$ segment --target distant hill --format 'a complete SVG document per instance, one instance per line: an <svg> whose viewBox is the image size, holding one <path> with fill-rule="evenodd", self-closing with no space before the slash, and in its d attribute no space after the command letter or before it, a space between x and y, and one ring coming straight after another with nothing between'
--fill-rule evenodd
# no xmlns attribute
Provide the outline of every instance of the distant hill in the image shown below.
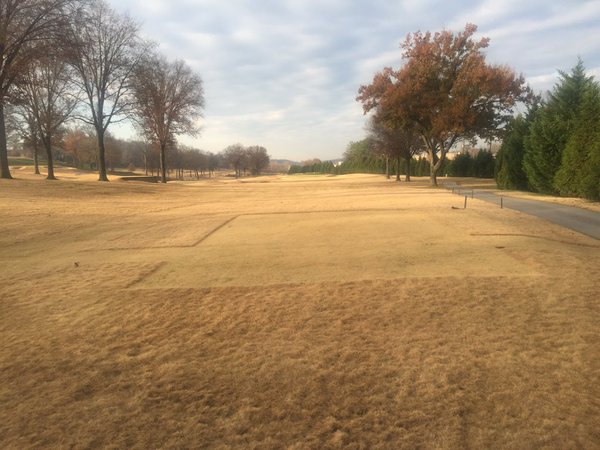
<svg viewBox="0 0 600 450"><path fill-rule="evenodd" d="M271 163L287 165L299 165L303 164L301 162L293 161L285 159L270 159Z"/></svg>
<svg viewBox="0 0 600 450"><path fill-rule="evenodd" d="M297 165L302 166L303 164L302 162L289 160L285 159L270 159L271 163L281 164L288 165ZM339 162L343 161L343 158L336 158L338 159L324 160L322 161L330 161L334 163L335 164Z"/></svg>

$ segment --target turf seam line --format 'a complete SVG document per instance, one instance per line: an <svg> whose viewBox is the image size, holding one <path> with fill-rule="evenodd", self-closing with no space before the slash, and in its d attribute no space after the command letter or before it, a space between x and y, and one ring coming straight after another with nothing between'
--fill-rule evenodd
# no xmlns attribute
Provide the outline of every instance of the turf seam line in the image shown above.
<svg viewBox="0 0 600 450"><path fill-rule="evenodd" d="M298 211L284 211L264 212L248 213L240 214L240 216L254 216L277 215L291 215L300 214L337 213L362 212L403 212L409 210L406 208L373 208L369 209L348 209L342 210L338 209L326 210Z"/></svg>
<svg viewBox="0 0 600 450"><path fill-rule="evenodd" d="M160 269L167 264L167 261L162 261L150 270L136 278L135 280L129 283L125 286L125 289L128 289L143 281L148 277L152 275L158 271Z"/></svg>
<svg viewBox="0 0 600 450"><path fill-rule="evenodd" d="M239 217L241 216L237 215L233 217L232 217L219 225L201 238L191 245L188 247L193 247L197 246L212 235Z"/></svg>
<svg viewBox="0 0 600 450"><path fill-rule="evenodd" d="M231 218L220 224L215 228L203 236L198 240L191 244L179 245L146 246L140 247L114 247L102 249L89 249L81 250L80 253L85 252L110 251L142 250L166 249L181 248L192 248L198 245L206 239L237 218L241 216L238 215Z"/></svg>
<svg viewBox="0 0 600 450"><path fill-rule="evenodd" d="M81 252L96 252L100 250L109 251L143 250L164 249L187 248L192 248L197 246L209 237L234 220L240 217L277 215L313 214L324 213L324 214L337 213L364 212L402 212L408 210L405 208L374 208L370 209L329 210L299 211L281 211L267 212L245 213L234 216L222 223L199 239L192 244L178 245L145 246L141 247L113 247L102 249L89 249L79 251Z"/></svg>

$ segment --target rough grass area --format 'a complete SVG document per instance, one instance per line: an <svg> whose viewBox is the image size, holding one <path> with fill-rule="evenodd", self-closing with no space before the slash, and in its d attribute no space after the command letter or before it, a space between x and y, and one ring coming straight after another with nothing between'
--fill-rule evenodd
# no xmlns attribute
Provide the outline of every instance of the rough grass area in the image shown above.
<svg viewBox="0 0 600 450"><path fill-rule="evenodd" d="M63 181L49 182L17 171L18 180L0 181L0 418L0 448L317 448L600 448L600 242L519 213L472 199L463 211L460 196L426 187L426 180L397 184L376 176L301 177L267 177L243 180L219 179L163 185L136 183L98 184L68 171Z"/></svg>

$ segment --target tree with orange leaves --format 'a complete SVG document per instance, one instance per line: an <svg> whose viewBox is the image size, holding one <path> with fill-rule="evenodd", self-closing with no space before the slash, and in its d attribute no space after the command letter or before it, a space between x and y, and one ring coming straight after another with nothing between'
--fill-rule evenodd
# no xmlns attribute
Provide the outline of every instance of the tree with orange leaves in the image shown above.
<svg viewBox="0 0 600 450"><path fill-rule="evenodd" d="M448 152L458 139L482 137L489 138L499 134L510 117L517 102L528 102L533 96L522 75L518 76L507 66L486 64L484 50L489 44L489 39L474 40L473 36L477 29L476 25L468 24L463 31L456 34L446 30L434 34L418 32L409 34L401 46L406 63L398 70L387 67L375 75L372 84L361 86L357 98L362 103L365 114L374 108L389 127L417 129L426 149L431 167L430 176L432 187L437 185L437 174Z"/></svg>

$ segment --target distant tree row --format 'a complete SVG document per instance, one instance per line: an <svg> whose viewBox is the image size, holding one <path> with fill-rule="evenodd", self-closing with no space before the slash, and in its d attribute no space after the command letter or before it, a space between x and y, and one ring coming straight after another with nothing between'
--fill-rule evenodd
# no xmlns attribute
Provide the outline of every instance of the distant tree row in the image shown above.
<svg viewBox="0 0 600 450"><path fill-rule="evenodd" d="M322 161L318 159L313 159L315 160L306 161L301 165L291 165L288 170L288 174L311 173L316 173L335 174L337 169L335 164L331 161Z"/></svg>
<svg viewBox="0 0 600 450"><path fill-rule="evenodd" d="M99 181L107 181L107 141L109 125L125 120L133 120L143 136L159 149L159 161L162 182L166 182L167 163L166 150L174 147L177 136L183 134L195 135L199 132L198 123L204 104L202 80L182 61L169 61L156 50L155 45L140 38L140 25L128 16L117 13L102 0L13 0L0 2L0 150L0 178L11 178L8 162L7 132L16 132L35 150L44 148L48 169L48 179L54 179L53 164L53 150L64 137L67 123L77 120L86 124L95 133Z"/></svg>
<svg viewBox="0 0 600 450"><path fill-rule="evenodd" d="M224 160L228 162L230 167L234 169L236 178L240 177L247 172L249 172L254 176L260 175L263 171L269 167L270 159L266 149L261 146L253 146L245 147L239 143L227 147L222 153Z"/></svg>
<svg viewBox="0 0 600 450"><path fill-rule="evenodd" d="M374 146L371 138L367 138L360 141L349 143L344 155L343 160L334 164L332 161L328 161L312 160L306 161L301 165L291 165L288 172L290 174L303 173L324 173L340 175L342 174L359 173L385 174L393 171L399 177L399 173L406 174L407 165L405 160L399 160L386 161L386 156L381 154ZM429 175L429 165L425 158L419 157L418 159L413 157L410 161L410 169L409 176L422 176Z"/></svg>
<svg viewBox="0 0 600 450"><path fill-rule="evenodd" d="M526 115L520 115L512 119L498 156L496 170L496 178L499 188L528 190L548 194L559 194L565 196L577 196L594 200L600 200L600 87L593 77L586 75L583 62L579 61L570 73L561 72L558 82L547 96L546 100L531 107Z"/></svg>
<svg viewBox="0 0 600 450"><path fill-rule="evenodd" d="M454 159L448 162L445 172L450 176L463 177L494 178L495 162L495 158L491 151L481 149L473 156L467 152L457 154Z"/></svg>
<svg viewBox="0 0 600 450"><path fill-rule="evenodd" d="M410 176L429 176L430 166L426 158L419 156L412 156L408 159L406 158L390 157L391 153L384 152L376 145L370 136L358 142L351 142L346 149L342 163L336 167L335 173L339 174L360 173L364 173L385 174L389 180L390 174L394 173L397 181L400 181L400 175L404 173L406 181L410 181Z"/></svg>
<svg viewBox="0 0 600 450"><path fill-rule="evenodd" d="M350 143L345 151L343 162L336 164L330 161L305 161L303 165L291 165L288 174L305 173L319 173L338 174L361 173L386 174L389 179L391 173L396 173L396 180L400 182L400 175L404 173L406 181L410 181L410 176L430 176L430 165L428 159L420 155L408 158L398 158L390 159L386 152L381 152L373 142L371 136L359 141ZM457 154L454 159L446 159L440 170L440 174L461 177L493 178L496 161L491 151L481 149L473 156L467 152Z"/></svg>
<svg viewBox="0 0 600 450"><path fill-rule="evenodd" d="M240 144L232 145L217 154L179 144L167 147L166 157L167 175L183 180L185 170L189 177L211 176L218 169L234 169L237 177L247 172L254 176L259 175L269 167L270 159L265 148L258 146L244 147ZM161 152L158 144L145 141L117 139L108 132L105 136L105 158L108 171L113 173L116 168L143 169L146 174L161 176ZM98 158L96 137L94 131L84 128L66 129L62 140L53 146L54 159L64 165L89 170L97 170ZM38 156L34 143L24 139L22 143L22 154L33 157L34 172L40 174L39 164L40 160L47 165L47 159L44 155Z"/></svg>

